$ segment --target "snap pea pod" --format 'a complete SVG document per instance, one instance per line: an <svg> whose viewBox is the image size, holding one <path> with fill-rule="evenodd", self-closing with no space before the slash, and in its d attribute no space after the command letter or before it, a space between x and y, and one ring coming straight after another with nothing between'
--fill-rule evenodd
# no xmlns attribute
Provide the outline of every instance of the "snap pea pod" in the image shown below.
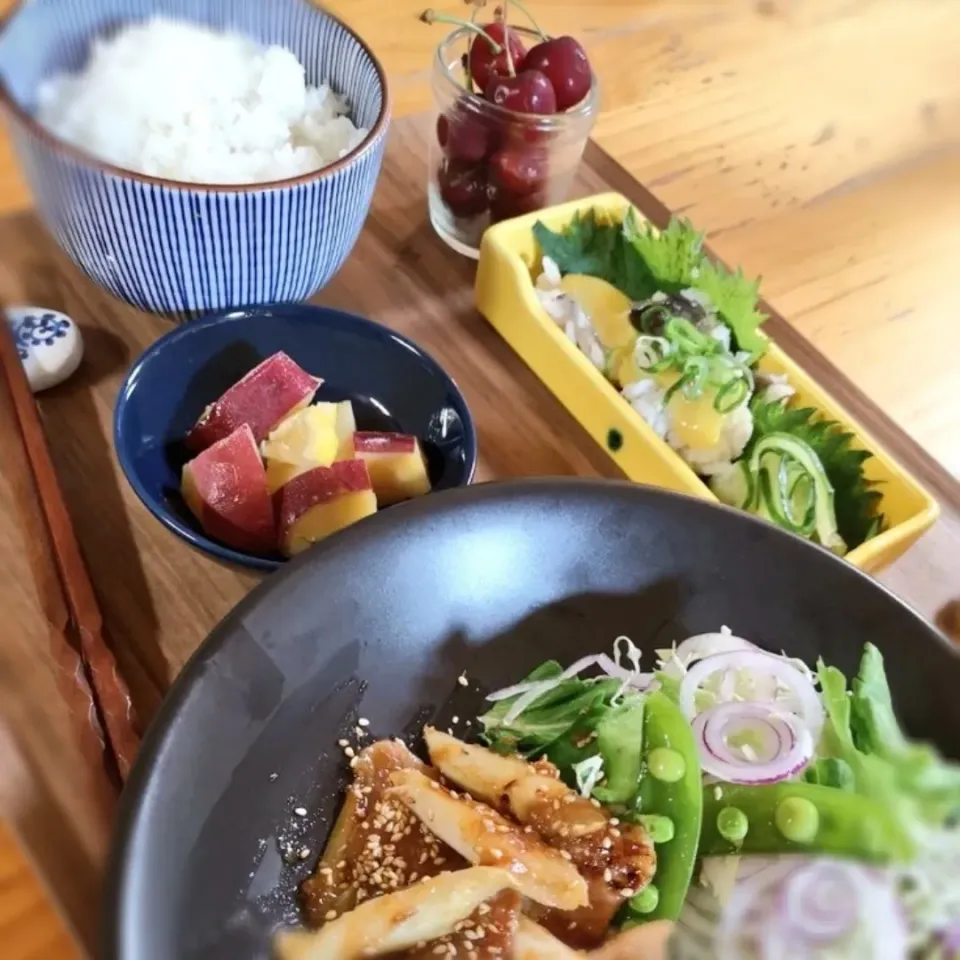
<svg viewBox="0 0 960 960"><path fill-rule="evenodd" d="M646 696L643 735L644 765L639 798L639 820L646 823L656 846L657 866L652 886L638 894L627 908L623 926L627 927L659 919L676 919L680 912L692 878L700 836L703 799L701 773L696 743L690 725L676 704L658 690Z"/></svg>
<svg viewBox="0 0 960 960"><path fill-rule="evenodd" d="M704 787L703 824L699 852L701 856L720 856L734 854L828 853L879 863L909 859L912 854L912 843L897 819L883 806L867 797L831 787L799 781L753 786L722 784Z"/></svg>

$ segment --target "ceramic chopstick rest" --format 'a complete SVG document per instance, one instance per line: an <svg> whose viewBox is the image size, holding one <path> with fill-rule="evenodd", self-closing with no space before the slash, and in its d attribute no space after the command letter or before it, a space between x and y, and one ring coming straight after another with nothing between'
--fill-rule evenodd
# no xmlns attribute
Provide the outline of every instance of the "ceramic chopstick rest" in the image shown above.
<svg viewBox="0 0 960 960"><path fill-rule="evenodd" d="M83 357L83 341L78 327L69 317L62 313L44 308L27 306L14 306L5 308L6 316L32 391L36 393L60 384L75 372Z"/></svg>

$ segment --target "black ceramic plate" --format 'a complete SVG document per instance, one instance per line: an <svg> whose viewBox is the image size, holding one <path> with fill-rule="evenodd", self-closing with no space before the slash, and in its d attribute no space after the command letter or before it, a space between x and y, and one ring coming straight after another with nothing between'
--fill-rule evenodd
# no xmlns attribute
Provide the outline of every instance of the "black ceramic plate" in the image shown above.
<svg viewBox="0 0 960 960"><path fill-rule="evenodd" d="M269 956L269 931L279 922L297 920L293 894L324 842L348 772L337 742L365 715L375 736L416 735L426 720L447 726L478 714L484 692L515 681L548 656L568 662L583 654L608 650L617 635L627 633L652 661L652 648L724 625L761 644L812 661L819 655L848 672L856 668L864 640L875 642L885 655L899 713L908 730L960 758L960 659L937 632L866 576L816 547L740 512L630 484L552 480L477 487L445 493L391 510L309 552L258 588L218 627L179 677L151 730L125 795L110 875L104 955L109 960L244 960ZM291 869L280 860L278 841L310 849L309 859ZM305 820L292 812L301 805L311 812ZM456 682L465 670L470 686Z"/></svg>

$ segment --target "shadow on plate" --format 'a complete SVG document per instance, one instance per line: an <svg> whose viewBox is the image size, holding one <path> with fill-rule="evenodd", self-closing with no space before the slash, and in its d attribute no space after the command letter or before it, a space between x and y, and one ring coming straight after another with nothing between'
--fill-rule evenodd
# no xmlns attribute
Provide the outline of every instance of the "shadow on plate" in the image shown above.
<svg viewBox="0 0 960 960"><path fill-rule="evenodd" d="M350 779L348 761L337 742L344 738L357 745L356 723L372 706L363 704L368 685L358 680L362 640L337 652L319 677L284 703L284 720L275 720L234 772L230 791L212 811L193 851L188 889L198 883L208 891L190 928L202 928L204 916L228 917L223 926L189 945L181 960L236 960L237 956L268 959L270 935L279 926L301 923L296 888L313 870L341 806ZM420 734L426 723L450 730L465 739L475 739L481 730L475 718L486 710L485 695L522 677L545 659L542 650L565 664L583 654L585 629L595 635L597 652L607 649L626 623L638 623L630 638L652 658L652 650L689 635L680 615L680 591L676 582L664 579L635 595L587 593L546 606L479 646L463 631L452 632L432 653L428 667L402 701L387 707L394 724L371 726L372 739L400 737L425 758ZM275 665L271 672L251 637L245 656L251 658L242 672L258 676L257 687L249 691L247 707L255 718L271 713L285 683ZM247 878L243 889L233 890L203 880L216 875ZM251 798L239 817L235 800L238 793ZM210 901L211 887L218 888L223 899L217 904ZM292 813L297 806L309 810L305 819ZM283 849L294 852L294 863L284 861ZM469 682L465 688L456 679L464 672Z"/></svg>

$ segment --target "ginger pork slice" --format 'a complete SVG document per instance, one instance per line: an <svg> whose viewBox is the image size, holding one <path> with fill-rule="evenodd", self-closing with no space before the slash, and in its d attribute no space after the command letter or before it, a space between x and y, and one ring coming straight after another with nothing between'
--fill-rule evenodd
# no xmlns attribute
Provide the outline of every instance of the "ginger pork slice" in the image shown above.
<svg viewBox="0 0 960 960"><path fill-rule="evenodd" d="M316 928L371 898L400 890L424 878L465 867L466 861L445 845L413 815L403 803L387 796L391 775L400 770L416 771L426 778L437 776L399 740L384 740L370 745L358 755L353 765L354 779L316 871L300 886L301 901L308 924Z"/></svg>
<svg viewBox="0 0 960 960"><path fill-rule="evenodd" d="M475 867L422 880L405 889L368 900L313 932L293 931L279 933L274 941L277 960L357 960L379 957L408 960L444 956L473 960L509 959L513 953L519 901L514 879L507 871L486 867ZM503 905L507 911L498 921L508 924L502 931L482 923L486 917L497 916L495 904ZM494 943L494 935L502 932L505 936Z"/></svg>
<svg viewBox="0 0 960 960"><path fill-rule="evenodd" d="M526 917L522 917L519 921L512 960L582 960L584 955L574 950L541 926Z"/></svg>
<svg viewBox="0 0 960 960"><path fill-rule="evenodd" d="M530 763L518 757L505 757L481 746L466 743L432 728L425 728L424 735L431 761L445 778L505 814L510 815L550 846L567 855L589 885L589 904L572 911L529 911L541 924L571 945L587 948L601 944L614 917L624 901L644 888L652 880L657 866L654 846L643 826L623 824L594 801L581 796L561 781L556 769L546 762Z"/></svg>
<svg viewBox="0 0 960 960"><path fill-rule="evenodd" d="M473 864L499 867L507 870L515 877L518 888L523 895L543 906L569 910L588 905L587 884L567 855L546 845L535 836L503 817L492 808L469 797L455 793L416 770L406 769L391 774L392 789L388 795L401 801L445 844Z"/></svg>

